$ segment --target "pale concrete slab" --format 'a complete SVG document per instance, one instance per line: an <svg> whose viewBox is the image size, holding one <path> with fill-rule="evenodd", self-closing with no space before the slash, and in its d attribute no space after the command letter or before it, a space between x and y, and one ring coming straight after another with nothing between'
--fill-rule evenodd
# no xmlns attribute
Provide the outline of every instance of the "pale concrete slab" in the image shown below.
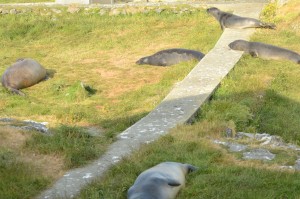
<svg viewBox="0 0 300 199"><path fill-rule="evenodd" d="M124 157L130 155L133 151L138 149L142 145L158 139L161 135L165 135L169 130L177 125L188 122L195 114L203 103L208 100L220 83L220 82L230 71L241 57L242 51L234 51L229 49L228 44L234 40L239 39L249 40L250 35L256 30L252 29L236 30L226 29L223 33L213 49L202 59L186 77L184 80L176 84L172 90L156 108L146 116L120 134L117 141L111 145L103 156L86 167L70 170L49 189L43 193L37 198L71 198L80 192L81 188L89 183L96 178L100 178L108 169ZM261 10L264 4L260 3L246 3L240 4L237 3L228 5L222 5L222 8L228 8L234 10L235 14L241 15L249 17L258 18Z"/></svg>

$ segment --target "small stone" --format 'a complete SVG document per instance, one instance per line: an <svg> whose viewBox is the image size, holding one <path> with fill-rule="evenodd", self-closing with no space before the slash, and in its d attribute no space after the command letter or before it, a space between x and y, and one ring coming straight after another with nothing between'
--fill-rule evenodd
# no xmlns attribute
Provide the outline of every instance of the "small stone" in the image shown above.
<svg viewBox="0 0 300 199"><path fill-rule="evenodd" d="M159 14L160 14L166 9L164 9L159 8L154 11Z"/></svg>
<svg viewBox="0 0 300 199"><path fill-rule="evenodd" d="M299 172L300 168L300 159L299 159L295 161L297 162L296 163L294 167L296 171L297 169Z"/></svg>
<svg viewBox="0 0 300 199"><path fill-rule="evenodd" d="M247 150L247 146L245 145L240 144L236 143L229 143L228 146L229 146L229 150L232 152L240 152L245 150L246 148Z"/></svg>
<svg viewBox="0 0 300 199"><path fill-rule="evenodd" d="M121 12L121 11L117 9L112 9L109 14L109 16L116 16L122 13Z"/></svg>
<svg viewBox="0 0 300 199"><path fill-rule="evenodd" d="M254 137L254 134L241 132L237 132L235 136L236 139L240 139L245 138L245 137L254 139L255 135Z"/></svg>
<svg viewBox="0 0 300 199"><path fill-rule="evenodd" d="M8 12L11 14L17 14L18 13L16 9L12 9Z"/></svg>
<svg viewBox="0 0 300 199"><path fill-rule="evenodd" d="M106 14L108 12L104 9L101 9L99 12L100 16L102 16Z"/></svg>
<svg viewBox="0 0 300 199"><path fill-rule="evenodd" d="M7 10L2 10L1 13L1 14L5 15L3 14L9 14L9 11Z"/></svg>
<svg viewBox="0 0 300 199"><path fill-rule="evenodd" d="M52 8L51 11L56 14L61 14L62 12L62 11L58 9Z"/></svg>
<svg viewBox="0 0 300 199"><path fill-rule="evenodd" d="M233 133L232 129L228 128L226 128L226 137L228 138L232 138L233 137Z"/></svg>
<svg viewBox="0 0 300 199"><path fill-rule="evenodd" d="M79 7L70 6L69 8L68 6L67 12L72 13L70 14L77 13L81 10L80 9Z"/></svg>

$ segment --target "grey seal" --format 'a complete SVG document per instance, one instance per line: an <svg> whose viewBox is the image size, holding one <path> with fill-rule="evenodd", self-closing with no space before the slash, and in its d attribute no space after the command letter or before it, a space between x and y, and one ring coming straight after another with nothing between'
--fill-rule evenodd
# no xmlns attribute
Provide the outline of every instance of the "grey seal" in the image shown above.
<svg viewBox="0 0 300 199"><path fill-rule="evenodd" d="M45 68L36 61L32 59L26 58L18 59L16 62L6 69L1 78L1 82L3 86L12 92L16 94L18 94L24 96L25 94L18 89L21 89L26 88L32 86L45 79L47 75L47 72Z"/></svg>
<svg viewBox="0 0 300 199"><path fill-rule="evenodd" d="M222 30L224 30L224 28L234 28L238 29L251 28L265 28L274 29L276 28L275 24L262 22L259 20L253 18L243 17L236 15L230 13L224 12L215 7L210 7L212 8L208 8L207 11L208 13L215 17L220 24Z"/></svg>
<svg viewBox="0 0 300 199"><path fill-rule="evenodd" d="M192 172L198 169L198 168L192 165L188 164L184 164L176 162L163 162L151 168L146 170L139 175L132 186L128 189L127 198L130 199L174 199L179 191L185 184L185 177L187 173Z"/></svg>
<svg viewBox="0 0 300 199"><path fill-rule="evenodd" d="M149 56L143 57L135 63L141 65L144 64L159 66L168 66L176 64L184 61L188 61L194 59L196 59L200 61L205 55L202 53L198 51L180 48L171 48L173 49L168 49L160 51L154 54Z"/></svg>
<svg viewBox="0 0 300 199"><path fill-rule="evenodd" d="M275 46L268 44L257 42L250 42L243 40L235 40L228 45L231 49L236 50L243 51L250 54L251 56L256 57L261 57L259 58L270 60L270 59L279 60L281 59L288 60L292 61L298 64L300 64L300 55L297 53L287 49Z"/></svg>

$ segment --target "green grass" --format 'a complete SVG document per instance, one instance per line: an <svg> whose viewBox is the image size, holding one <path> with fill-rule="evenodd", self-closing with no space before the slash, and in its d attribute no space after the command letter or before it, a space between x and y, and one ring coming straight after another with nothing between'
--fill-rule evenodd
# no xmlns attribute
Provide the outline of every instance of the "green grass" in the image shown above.
<svg viewBox="0 0 300 199"><path fill-rule="evenodd" d="M170 67L139 66L135 64L136 60L143 56L149 55L163 49L177 47L194 49L206 53L213 47L221 33L215 20L209 17L204 10L200 9L190 13L176 14L167 9L161 14L151 11L146 14L141 14L114 16L100 16L97 8L89 14L82 9L78 14L67 13L64 7L61 14L46 15L51 12L51 8L37 7L26 13L18 15L3 15L0 20L0 25L6 28L0 29L0 44L4 47L0 49L0 74L19 57L29 57L38 61L46 68L55 71L53 78L22 90L28 96L24 97L11 94L2 87L0 89L0 117L10 117L20 119L29 119L37 121L47 121L54 136L45 136L35 132L26 141L21 150L41 155L63 157L64 170L80 166L98 157L105 151L107 146L114 140L116 135L124 130L151 111L164 97L169 91L174 83L181 80L196 64L196 60ZM46 181L29 190L14 190L10 194L5 192L8 198L23 198L21 194L32 197L46 187L53 179L45 177ZM104 131L101 137L92 137L88 135L85 127L96 126ZM25 183L35 180L35 173L28 171L28 180L17 182L22 187L28 187ZM20 174L14 172L14 166L12 169L4 168L3 172L15 178ZM89 92L81 87L81 82L91 87L93 92ZM9 183L1 183L0 191L8 189Z"/></svg>
<svg viewBox="0 0 300 199"><path fill-rule="evenodd" d="M84 164L90 160L96 159L109 143L105 142L98 137L93 137L89 135L86 131L78 127L72 127L63 125L58 128L53 136L45 136L41 134L34 134L32 138L26 142L26 148L38 151L41 154L56 154L64 156L65 162L65 168L68 169L80 166Z"/></svg>
<svg viewBox="0 0 300 199"><path fill-rule="evenodd" d="M94 199L101 198L114 199L112 198L125 199L127 191L139 174L146 169L160 162L167 161L185 162L199 166L199 170L186 176L187 181L186 186L176 198L180 199L195 198L264 198L272 199L275 198L297 198L300 193L298 181L300 174L294 173L282 172L260 168L250 167L246 164L239 166L232 156L228 155L222 150L212 146L211 141L202 138L203 134L196 135L195 127L182 127L174 131L169 135L165 136L158 141L150 145L143 147L140 151L135 153L129 158L124 159L121 164L115 166L105 175L104 179L98 180L91 185L85 188L77 198L83 199L88 198ZM200 125L196 125L198 129L204 128ZM252 165L259 164L252 160Z"/></svg>
<svg viewBox="0 0 300 199"><path fill-rule="evenodd" d="M37 168L32 164L22 162L17 160L16 154L12 151L5 149L4 150L1 146L0 151L0 191L2 199L21 198L28 199L35 195L44 189L50 184L50 180L42 175L41 174L42 171Z"/></svg>
<svg viewBox="0 0 300 199"><path fill-rule="evenodd" d="M300 84L299 80L300 72L299 65L286 61L263 60L258 58L253 58L248 55L244 55L227 77L222 82L210 101L203 106L195 121L192 125L183 125L171 131L169 135L165 136L159 140L147 145L109 170L103 178L97 180L91 185L86 187L77 198L126 198L127 191L141 172L163 161L173 161L189 163L199 167L199 171L188 175L186 187L179 194L177 199L214 198L262 198L266 199L281 198L299 198L300 193L299 184L300 172L280 171L278 165L293 165L300 152L290 152L286 150L270 150L278 156L267 164L262 161L249 160L243 161L240 154L229 154L226 149L212 144L212 138L219 138L224 136L226 128L231 128L234 132L265 133L281 136L285 141L300 145L300 93ZM253 41L259 41L288 48L300 53L299 43L300 39L299 27L295 26L300 20L299 15L289 12L289 14L283 13L272 20L273 14L272 8L268 7L264 19L268 21L275 21L277 25L277 30L257 30L251 39ZM292 0L289 5L291 9L297 2ZM279 10L289 8L284 7Z"/></svg>

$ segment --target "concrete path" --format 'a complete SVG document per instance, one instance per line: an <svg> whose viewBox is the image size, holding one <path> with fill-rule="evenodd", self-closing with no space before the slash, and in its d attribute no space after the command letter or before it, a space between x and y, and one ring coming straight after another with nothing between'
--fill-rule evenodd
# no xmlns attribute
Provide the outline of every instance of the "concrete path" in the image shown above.
<svg viewBox="0 0 300 199"><path fill-rule="evenodd" d="M179 124L185 123L192 119L195 114L203 103L208 100L220 83L221 80L229 73L241 56L243 52L230 50L228 44L234 40L239 39L243 39L248 40L250 35L256 30L252 29L239 30L226 29L223 33L215 46L194 68L187 76L184 80L176 84L173 89L157 107L145 117L132 126L127 129L118 136L118 140L110 146L105 154L97 160L83 168L74 169L69 171L50 188L41 194L38 198L71 198L80 192L81 188L89 183L96 178L102 177L106 171L124 157L130 155L133 151L138 149L143 144L148 143L157 139L161 136L166 134L172 128ZM219 9L234 10L235 14L256 18L258 18L261 10L264 4L260 3L236 3L232 4L218 4Z"/></svg>

